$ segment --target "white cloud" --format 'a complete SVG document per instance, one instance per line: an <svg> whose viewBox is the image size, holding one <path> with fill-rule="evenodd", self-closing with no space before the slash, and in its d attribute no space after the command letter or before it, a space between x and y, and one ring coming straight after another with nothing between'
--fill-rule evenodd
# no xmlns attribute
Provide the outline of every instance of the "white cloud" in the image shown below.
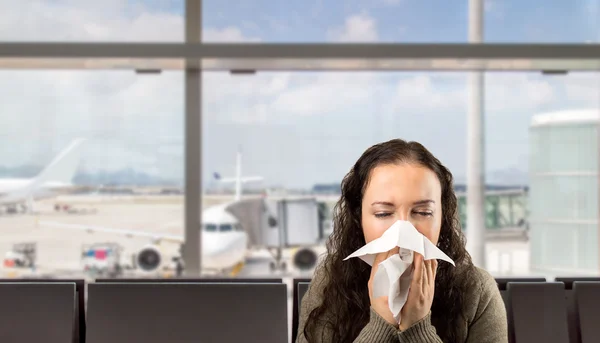
<svg viewBox="0 0 600 343"><path fill-rule="evenodd" d="M261 42L260 38L256 37L246 37L239 28L230 26L222 29L206 28L203 32L203 37L204 41L211 42L227 43L240 42Z"/></svg>
<svg viewBox="0 0 600 343"><path fill-rule="evenodd" d="M295 79L301 81L302 85L288 90L279 94L272 104L273 111L296 115L323 115L329 113L348 110L364 104L368 104L372 102L374 93L377 87L381 87L376 74L368 73L363 73L356 75L349 73L325 73L327 74L309 75L297 75Z"/></svg>
<svg viewBox="0 0 600 343"><path fill-rule="evenodd" d="M464 75L440 74L429 75L423 74L401 78L397 83L395 95L392 99L393 106L396 112L405 110L425 112L444 110L445 111L455 111L464 109L466 98L464 83L465 78Z"/></svg>
<svg viewBox="0 0 600 343"><path fill-rule="evenodd" d="M119 0L96 2L76 2L20 1L0 0L0 8L6 9L0 12L0 40L5 41L183 41L183 20L181 16L168 13L154 12L140 6L128 7L125 1Z"/></svg>
<svg viewBox="0 0 600 343"><path fill-rule="evenodd" d="M155 11L140 4L132 6L123 0L116 0L97 2L63 1L57 2L22 0L17 2L9 0L0 0L0 8L9 9L0 11L0 41L99 41L122 42L132 41L141 42L153 41L164 42L182 42L184 38L183 16L177 14ZM260 41L258 37L245 37L239 28L230 26L221 29L211 28L206 28L203 33L203 40L215 42L225 42Z"/></svg>
<svg viewBox="0 0 600 343"><path fill-rule="evenodd" d="M379 40L376 20L367 14L363 13L350 16L345 21L343 27L333 29L329 31L329 38L338 42L374 42Z"/></svg>
<svg viewBox="0 0 600 343"><path fill-rule="evenodd" d="M429 74L421 73L414 76L401 77L397 84L396 95L393 104L397 110L408 109L418 109L422 111L466 111L469 99L468 73L435 73ZM497 73L490 73L485 75L485 111L488 116L511 111L528 111L538 109L562 99L556 95L556 86L542 76L531 74Z"/></svg>
<svg viewBox="0 0 600 343"><path fill-rule="evenodd" d="M557 100L554 89L547 78L538 74L529 74L521 73L517 74L509 73L494 73L486 75L486 104L485 102L486 111L492 112L515 111L534 111L539 108L543 107Z"/></svg>

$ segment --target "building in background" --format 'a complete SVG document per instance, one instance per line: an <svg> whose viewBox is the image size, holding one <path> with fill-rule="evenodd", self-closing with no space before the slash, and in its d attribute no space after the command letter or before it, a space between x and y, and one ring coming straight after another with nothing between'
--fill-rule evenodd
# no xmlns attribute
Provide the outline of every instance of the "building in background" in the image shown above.
<svg viewBox="0 0 600 343"><path fill-rule="evenodd" d="M598 194L598 135L599 113L597 109L554 112L533 116L530 128L530 183L529 200L530 218L531 272L547 275L597 274L599 269Z"/></svg>

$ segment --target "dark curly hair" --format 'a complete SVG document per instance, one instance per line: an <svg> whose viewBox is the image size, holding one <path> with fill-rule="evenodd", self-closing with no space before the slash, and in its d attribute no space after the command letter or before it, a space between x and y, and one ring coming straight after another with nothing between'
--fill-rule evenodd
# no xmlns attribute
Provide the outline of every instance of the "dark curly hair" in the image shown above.
<svg viewBox="0 0 600 343"><path fill-rule="evenodd" d="M465 239L462 233L458 216L457 199L453 189L453 177L449 170L423 146L419 143L394 139L371 147L365 151L342 181L342 195L334 209L334 229L327 243L327 255L319 266L324 274L325 283L322 296L323 302L309 314L303 333L309 342L319 342L318 337L314 337L319 326L325 325L333 334L332 341L341 343L353 341L369 320L370 306L367 284L370 277L370 266L359 259L342 260L365 244L361 221L361 203L372 170L379 165L405 163L421 165L433 171L441 183L442 218L440 235L437 246L455 261L456 266L443 262L438 265L431 319L439 336L446 342L456 342L458 328L464 325L464 315L462 311L462 304L472 278L468 275L473 268L471 258L465 247Z"/></svg>

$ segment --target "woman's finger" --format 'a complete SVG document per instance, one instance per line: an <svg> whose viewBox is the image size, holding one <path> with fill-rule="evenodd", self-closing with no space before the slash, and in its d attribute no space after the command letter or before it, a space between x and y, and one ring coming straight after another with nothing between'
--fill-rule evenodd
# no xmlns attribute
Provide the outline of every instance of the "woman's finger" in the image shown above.
<svg viewBox="0 0 600 343"><path fill-rule="evenodd" d="M426 295L425 291L426 292L429 286L429 276L428 267L430 263L429 264L430 261L423 260L423 277L422 286L422 290Z"/></svg>
<svg viewBox="0 0 600 343"><path fill-rule="evenodd" d="M434 277L435 259L431 260L429 260L427 266L428 282L428 286L431 290L432 285L434 285L435 281Z"/></svg>
<svg viewBox="0 0 600 343"><path fill-rule="evenodd" d="M423 258L421 254L415 253L414 256L414 273L412 282L414 286L415 287L419 287L416 289L421 289L423 273Z"/></svg>
<svg viewBox="0 0 600 343"><path fill-rule="evenodd" d="M399 250L400 248L398 247L396 247L394 248L388 252L387 256L388 258L396 254L399 254Z"/></svg>

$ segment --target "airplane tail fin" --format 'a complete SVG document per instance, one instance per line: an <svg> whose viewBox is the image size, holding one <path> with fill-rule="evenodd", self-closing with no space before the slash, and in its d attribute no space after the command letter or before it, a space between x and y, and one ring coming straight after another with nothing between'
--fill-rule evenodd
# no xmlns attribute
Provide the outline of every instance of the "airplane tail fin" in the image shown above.
<svg viewBox="0 0 600 343"><path fill-rule="evenodd" d="M70 145L59 153L34 179L33 184L38 185L48 182L53 182L66 184L70 184L77 170L80 161L82 144L86 139L77 139L72 141Z"/></svg>
<svg viewBox="0 0 600 343"><path fill-rule="evenodd" d="M246 183L253 182L259 182L263 181L263 177L257 176L247 176L245 177L241 176L241 147L238 147L236 162L236 177L230 178L223 178L219 173L215 172L213 175L216 180L221 183L234 183L236 187L235 194L235 201L241 200L242 192L242 185Z"/></svg>

